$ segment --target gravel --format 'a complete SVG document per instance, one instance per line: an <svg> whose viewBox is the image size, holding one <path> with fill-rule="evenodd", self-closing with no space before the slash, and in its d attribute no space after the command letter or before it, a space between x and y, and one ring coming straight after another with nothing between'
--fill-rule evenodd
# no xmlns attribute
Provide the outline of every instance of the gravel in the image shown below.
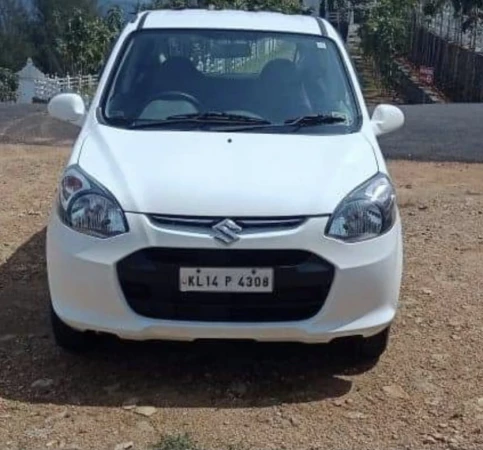
<svg viewBox="0 0 483 450"><path fill-rule="evenodd" d="M0 244L0 271L0 441L4 449L113 449L129 445L134 449L146 449L166 436L188 433L204 449L226 449L230 444L248 449L325 450L475 450L483 448L483 295L482 252L483 166L445 163L390 162L389 167L396 183L405 236L405 267L400 308L387 352L376 367L349 368L342 357L326 347L270 344L220 343L201 345L157 343L126 343L106 342L100 350L88 357L66 355L53 345L48 322L48 296L44 252L45 228L60 171L69 153L68 148L0 144L0 186L2 194L0 213Z"/></svg>

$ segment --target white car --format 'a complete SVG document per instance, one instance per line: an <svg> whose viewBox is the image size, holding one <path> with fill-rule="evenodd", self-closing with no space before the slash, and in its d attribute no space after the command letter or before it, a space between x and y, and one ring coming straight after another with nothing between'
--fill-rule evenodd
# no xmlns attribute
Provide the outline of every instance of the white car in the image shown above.
<svg viewBox="0 0 483 450"><path fill-rule="evenodd" d="M403 126L404 115L396 106L379 105L370 118L352 63L337 32L328 22L316 17L263 12L198 10L144 12L125 26L108 59L89 109L77 94L60 94L49 102L50 115L82 127L61 180L48 228L47 255L53 330L57 343L69 351L89 350L103 333L130 340L193 340L213 339L323 343L349 338L361 359L376 360L385 351L390 327L396 315L402 272L402 232L393 186L376 137Z"/></svg>

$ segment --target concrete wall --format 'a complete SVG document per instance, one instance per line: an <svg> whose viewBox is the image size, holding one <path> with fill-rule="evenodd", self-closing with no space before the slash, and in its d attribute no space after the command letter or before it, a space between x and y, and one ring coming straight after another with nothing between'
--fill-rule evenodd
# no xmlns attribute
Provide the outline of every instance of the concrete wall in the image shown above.
<svg viewBox="0 0 483 450"><path fill-rule="evenodd" d="M407 104L423 104L444 103L445 99L442 98L441 94L431 87L422 84L414 70L400 62L398 66L398 71L394 77L394 89L404 101Z"/></svg>

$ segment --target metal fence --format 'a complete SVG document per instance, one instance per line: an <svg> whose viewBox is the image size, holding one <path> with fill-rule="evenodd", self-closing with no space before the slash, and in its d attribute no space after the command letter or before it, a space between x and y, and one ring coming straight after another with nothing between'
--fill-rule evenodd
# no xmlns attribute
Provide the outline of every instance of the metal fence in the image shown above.
<svg viewBox="0 0 483 450"><path fill-rule="evenodd" d="M415 13L412 21L411 42L408 58L415 66L429 70L432 74L431 83L439 89L450 99L456 102L483 102L483 54L465 44L461 28L456 26L454 22L444 19L444 24L451 23L451 27L445 29L440 22L429 23L421 14Z"/></svg>
<svg viewBox="0 0 483 450"><path fill-rule="evenodd" d="M425 26L432 32L438 36L478 52L483 51L483 23L478 19L473 26L469 27L467 31L463 31L465 22L470 18L460 14L456 15L452 4L448 1L434 17L424 17ZM475 10L475 15L479 16L483 11ZM422 15L422 10L418 13Z"/></svg>
<svg viewBox="0 0 483 450"><path fill-rule="evenodd" d="M94 93L97 87L98 79L97 75L87 75L83 76L74 76L58 77L52 76L34 80L35 86L35 100L46 102L59 93L77 93L87 98L91 97Z"/></svg>

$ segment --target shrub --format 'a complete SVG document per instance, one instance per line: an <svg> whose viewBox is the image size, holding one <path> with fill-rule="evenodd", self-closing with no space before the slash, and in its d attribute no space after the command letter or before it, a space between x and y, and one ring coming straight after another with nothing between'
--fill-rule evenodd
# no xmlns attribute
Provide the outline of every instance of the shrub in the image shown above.
<svg viewBox="0 0 483 450"><path fill-rule="evenodd" d="M18 76L9 70L4 68L0 68L0 101L2 102L15 101L17 97L18 81Z"/></svg>

